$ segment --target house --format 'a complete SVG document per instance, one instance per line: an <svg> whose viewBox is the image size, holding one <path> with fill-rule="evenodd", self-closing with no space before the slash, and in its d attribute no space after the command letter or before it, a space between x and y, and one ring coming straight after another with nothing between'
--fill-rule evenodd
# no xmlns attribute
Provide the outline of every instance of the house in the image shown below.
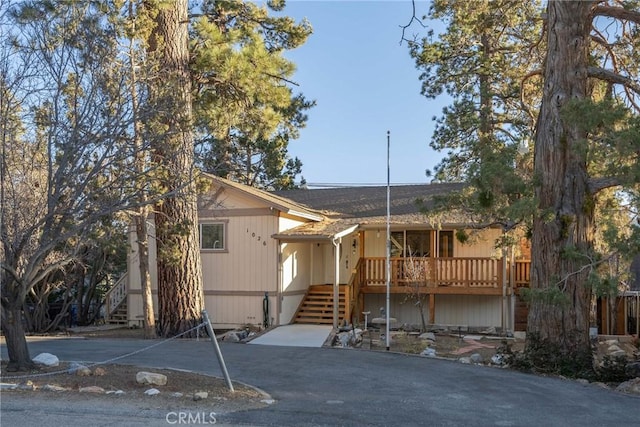
<svg viewBox="0 0 640 427"><path fill-rule="evenodd" d="M279 325L297 322L338 324L363 319L364 311L376 318L386 303L387 186L358 187L268 192L209 175L211 189L199 199L199 219L205 304L215 328L230 328L248 324L259 325ZM523 318L516 296L518 287L528 284L528 261L505 256L493 246L503 230L493 227L475 230L469 243L461 243L456 237L457 231L478 227L455 214L444 215L431 223L421 211L417 199L427 206L432 197L463 188L461 183L432 183L432 184L392 186L390 190L390 252L389 271L390 313L398 322L419 325L421 320L412 295L424 298L424 319L431 324L524 330L517 318ZM109 294L108 313L118 313L126 324L140 323L142 317L142 301L135 248L133 244L127 277ZM155 284L154 247L151 243L151 277Z"/></svg>
<svg viewBox="0 0 640 427"><path fill-rule="evenodd" d="M628 283L621 283L618 291L618 295L614 298L601 297L597 299L596 306L598 333L608 335L634 335L640 338L640 256L635 256L631 264L630 269L631 276Z"/></svg>

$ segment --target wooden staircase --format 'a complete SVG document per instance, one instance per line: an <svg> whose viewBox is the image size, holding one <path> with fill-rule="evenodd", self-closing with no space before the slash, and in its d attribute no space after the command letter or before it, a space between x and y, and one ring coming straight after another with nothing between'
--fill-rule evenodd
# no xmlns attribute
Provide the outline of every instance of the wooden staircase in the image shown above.
<svg viewBox="0 0 640 427"><path fill-rule="evenodd" d="M115 325L128 325L127 291L127 274L124 274L105 295L105 323Z"/></svg>
<svg viewBox="0 0 640 427"><path fill-rule="evenodd" d="M302 300L293 319L293 323L304 324L333 324L333 285L312 285ZM338 316L340 325L344 320L346 307L346 285L340 285L339 304Z"/></svg>
<svg viewBox="0 0 640 427"><path fill-rule="evenodd" d="M127 314L127 303L125 299L118 307L114 312L107 316L105 320L105 324L116 325L128 325Z"/></svg>

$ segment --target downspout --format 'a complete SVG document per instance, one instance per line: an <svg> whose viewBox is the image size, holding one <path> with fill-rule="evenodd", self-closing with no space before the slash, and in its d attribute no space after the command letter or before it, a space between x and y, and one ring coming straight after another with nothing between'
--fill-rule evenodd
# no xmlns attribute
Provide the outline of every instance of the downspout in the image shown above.
<svg viewBox="0 0 640 427"><path fill-rule="evenodd" d="M502 247L502 306L501 313L502 311L501 322L501 327L502 329L501 334L506 335L506 311L507 301L506 297L507 285L507 259L506 248Z"/></svg>
<svg viewBox="0 0 640 427"><path fill-rule="evenodd" d="M341 237L332 239L332 242L334 246L334 260L335 264L334 279L333 306L333 326L336 330L338 328L339 316L339 276L340 262L339 245L341 242Z"/></svg>
<svg viewBox="0 0 640 427"><path fill-rule="evenodd" d="M280 326L280 317L282 309L283 290L284 286L283 280L282 265L282 242L279 240L277 240L277 270L276 274L277 276L276 281L277 285L276 300L276 325Z"/></svg>
<svg viewBox="0 0 640 427"><path fill-rule="evenodd" d="M509 327L512 332L515 332L515 304L516 300L515 285L515 268L516 270L515 261L515 249L514 245L511 245L510 250L510 272L509 277L510 299L510 308L511 306L510 315L510 323Z"/></svg>

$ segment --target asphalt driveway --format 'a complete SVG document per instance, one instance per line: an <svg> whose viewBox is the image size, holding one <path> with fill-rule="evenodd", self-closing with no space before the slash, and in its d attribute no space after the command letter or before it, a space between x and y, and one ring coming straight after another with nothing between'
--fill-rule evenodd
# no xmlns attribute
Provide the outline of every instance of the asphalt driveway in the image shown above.
<svg viewBox="0 0 640 427"><path fill-rule="evenodd" d="M342 349L233 344L222 343L221 347L231 378L259 387L269 393L278 402L266 408L220 415L216 420L218 424L241 425L308 426L330 425L449 426L572 426L628 426L640 424L640 397L625 395L594 385L583 385L575 381L534 376L496 368L460 364L456 362L390 353ZM158 341L99 339L42 339L29 343L32 356L42 352L54 353L62 360L102 362L133 352L137 353L116 362L142 366L186 369L221 376L212 344L205 340L173 340L145 351L138 351ZM115 417L109 423L92 425L149 425L149 413L144 423L133 414L127 416L113 408ZM26 410L14 399L2 399L2 424ZM33 410L28 417L36 425L53 425L45 410L41 412L43 420L33 419ZM153 425L168 425L164 417L158 416ZM2 345L2 358L7 358L6 347ZM59 412L64 416L64 407Z"/></svg>

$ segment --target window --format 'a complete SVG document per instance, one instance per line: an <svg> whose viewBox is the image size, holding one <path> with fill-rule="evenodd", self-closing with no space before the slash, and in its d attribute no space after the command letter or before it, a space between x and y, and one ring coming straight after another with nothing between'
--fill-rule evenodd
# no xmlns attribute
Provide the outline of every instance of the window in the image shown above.
<svg viewBox="0 0 640 427"><path fill-rule="evenodd" d="M425 230L408 230L406 233L406 252L405 256L420 257L430 257L430 243L431 231Z"/></svg>
<svg viewBox="0 0 640 427"><path fill-rule="evenodd" d="M430 256L431 231L417 230L406 230L408 231L391 232L391 257L426 257Z"/></svg>
<svg viewBox="0 0 640 427"><path fill-rule="evenodd" d="M453 241L454 237L453 235L453 231L439 231L439 256L444 258L453 257Z"/></svg>
<svg viewBox="0 0 640 427"><path fill-rule="evenodd" d="M225 233L225 223L209 223L200 225L200 235L201 249L222 251L226 250Z"/></svg>

